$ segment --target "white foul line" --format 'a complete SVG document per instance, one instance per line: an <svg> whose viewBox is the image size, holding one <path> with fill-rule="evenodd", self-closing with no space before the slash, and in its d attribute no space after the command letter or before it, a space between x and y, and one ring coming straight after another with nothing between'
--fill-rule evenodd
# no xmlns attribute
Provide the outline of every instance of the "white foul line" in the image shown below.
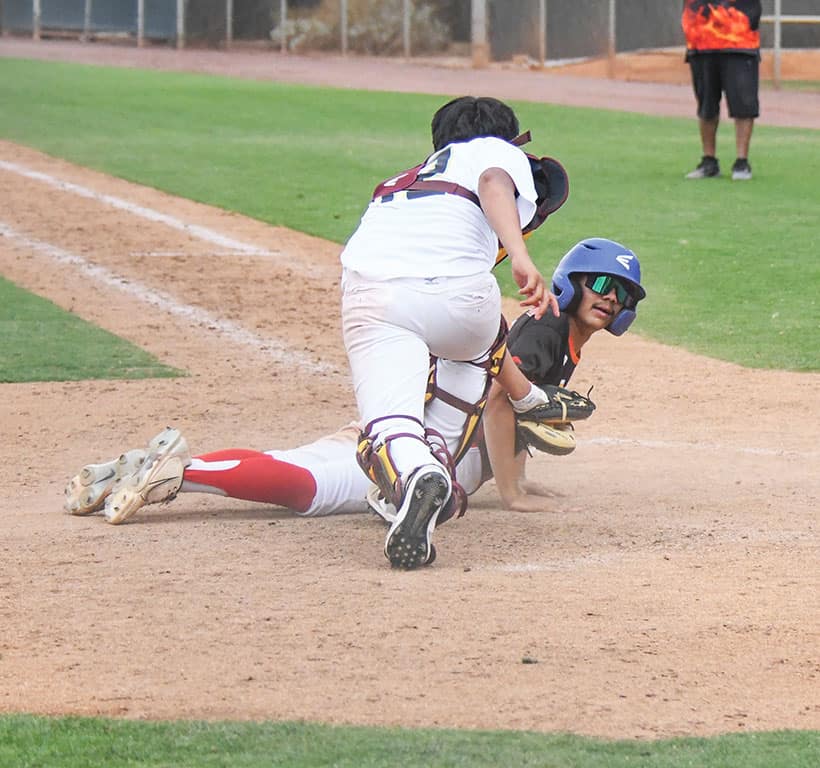
<svg viewBox="0 0 820 768"><path fill-rule="evenodd" d="M332 374L337 372L333 366L320 362L301 352L290 349L280 340L262 337L233 322L219 318L202 309L177 302L171 295L153 289L129 278L122 277L102 266L90 263L82 257L48 243L30 238L17 232L0 221L0 235L18 245L47 257L58 263L75 267L97 282L117 289L141 301L198 326L203 326L224 336L233 342L252 348L279 362L287 362L314 374Z"/></svg>
<svg viewBox="0 0 820 768"><path fill-rule="evenodd" d="M231 238L209 228L188 223L167 214L128 201L114 196L99 193L93 190L11 162L0 160L0 170L9 171L30 179L44 183L54 188L102 203L141 218L170 227L234 253L272 258L280 257L282 262L294 271L306 275L318 275L321 270L293 259L282 256L280 252L272 251Z"/></svg>
<svg viewBox="0 0 820 768"><path fill-rule="evenodd" d="M765 456L776 456L802 458L812 458L820 456L820 452L816 451L803 452L781 448L728 447L717 443L702 443L679 441L665 441L600 437L577 441L586 445L605 446L634 446L644 448L681 449L691 449L715 451L731 451L737 453Z"/></svg>

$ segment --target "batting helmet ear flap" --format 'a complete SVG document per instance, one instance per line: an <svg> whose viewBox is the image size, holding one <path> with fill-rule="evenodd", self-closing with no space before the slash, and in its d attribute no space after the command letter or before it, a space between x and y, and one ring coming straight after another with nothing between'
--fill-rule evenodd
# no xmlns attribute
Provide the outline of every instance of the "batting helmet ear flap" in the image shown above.
<svg viewBox="0 0 820 768"><path fill-rule="evenodd" d="M576 311L580 303L582 296L582 286L580 282L578 274L571 274L569 277L573 290L573 295L564 309L567 313L572 313Z"/></svg>
<svg viewBox="0 0 820 768"><path fill-rule="evenodd" d="M552 291L558 301L559 308L562 312L573 311L578 307L581 297L582 292L580 283L576 274L570 273L566 273L556 269L552 278Z"/></svg>

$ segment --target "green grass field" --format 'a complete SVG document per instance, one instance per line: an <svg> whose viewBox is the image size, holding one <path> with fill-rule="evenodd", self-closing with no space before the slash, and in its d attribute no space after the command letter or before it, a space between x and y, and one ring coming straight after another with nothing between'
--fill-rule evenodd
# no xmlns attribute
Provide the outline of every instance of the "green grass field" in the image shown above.
<svg viewBox="0 0 820 768"><path fill-rule="evenodd" d="M820 168L820 131L756 127L753 145L754 182L739 185L726 179L687 183L682 176L699 158L695 121L514 102L523 127L533 130L532 152L558 157L571 173L571 200L529 243L544 272L549 272L566 249L584 236L604 236L619 240L639 252L649 299L641 305L636 333L747 366L820 371L820 276L817 179ZM0 59L0 136L120 177L339 242L352 232L375 183L419 161L429 150L429 119L442 97L311 88L186 75ZM820 752L820 732L787 732L648 742L608 742L563 735L345 728L300 724L160 723L0 715L0 766L74 768L93 766L290 766L426 766L672 767L815 768ZM5 381L174 374L109 337L2 281L0 287L4 341L0 370ZM69 351L90 345L101 359L79 360L70 351L59 361L32 357L36 341L59 338ZM727 169L733 158L731 128L723 127L719 152ZM501 279L508 293L512 287L502 266ZM104 359L115 359L114 370L101 367Z"/></svg>
<svg viewBox="0 0 820 768"><path fill-rule="evenodd" d="M645 768L817 768L820 732L783 732L727 735L710 739L672 739L653 742L627 741L611 742L562 734L539 734L528 732L343 727L298 723L209 723L195 722L151 723L93 718L43 718L17 715L0 717L0 765L21 768L293 768Z"/></svg>
<svg viewBox="0 0 820 768"><path fill-rule="evenodd" d="M725 178L694 183L682 177L700 158L696 121L514 102L523 127L534 131L530 151L559 158L570 172L570 200L530 241L534 258L547 273L571 245L586 236L606 236L631 246L640 255L648 294L633 330L650 338L749 366L809 371L820 369L820 276L817 178L820 173L820 131L756 126L752 149L755 180L742 184ZM339 242L351 234L376 182L415 163L429 151L429 120L442 97L314 88L191 75L2 59L0 63L0 135L66 159L169 192ZM725 125L719 135L720 155L727 171L734 155L732 126ZM506 292L512 291L506 265L498 273Z"/></svg>
<svg viewBox="0 0 820 768"><path fill-rule="evenodd" d="M90 378L120 379L180 376L181 372L163 365L139 348L61 309L52 303L25 291L6 280L0 274L0 336L7 342L0 346L0 382L51 381L82 381Z"/></svg>

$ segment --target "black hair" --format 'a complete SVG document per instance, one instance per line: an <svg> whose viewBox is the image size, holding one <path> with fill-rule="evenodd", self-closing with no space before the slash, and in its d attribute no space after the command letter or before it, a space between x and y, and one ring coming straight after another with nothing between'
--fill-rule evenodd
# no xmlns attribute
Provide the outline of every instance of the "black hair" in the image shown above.
<svg viewBox="0 0 820 768"><path fill-rule="evenodd" d="M478 97L464 96L452 100L438 109L434 115L431 123L433 147L437 151L451 143L468 141L475 138L493 136L509 141L519 136L519 123L514 111L507 105L499 100L491 97Z"/></svg>

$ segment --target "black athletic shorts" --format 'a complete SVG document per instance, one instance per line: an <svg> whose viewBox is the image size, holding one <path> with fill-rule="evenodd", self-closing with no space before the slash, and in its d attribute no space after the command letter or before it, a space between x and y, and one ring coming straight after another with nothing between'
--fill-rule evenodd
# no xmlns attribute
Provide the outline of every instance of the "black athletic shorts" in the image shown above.
<svg viewBox="0 0 820 768"><path fill-rule="evenodd" d="M699 118L708 120L719 116L721 95L725 92L729 116L733 118L755 118L759 116L759 54L731 53L689 53L687 59L690 65L694 90L697 101L697 114Z"/></svg>

